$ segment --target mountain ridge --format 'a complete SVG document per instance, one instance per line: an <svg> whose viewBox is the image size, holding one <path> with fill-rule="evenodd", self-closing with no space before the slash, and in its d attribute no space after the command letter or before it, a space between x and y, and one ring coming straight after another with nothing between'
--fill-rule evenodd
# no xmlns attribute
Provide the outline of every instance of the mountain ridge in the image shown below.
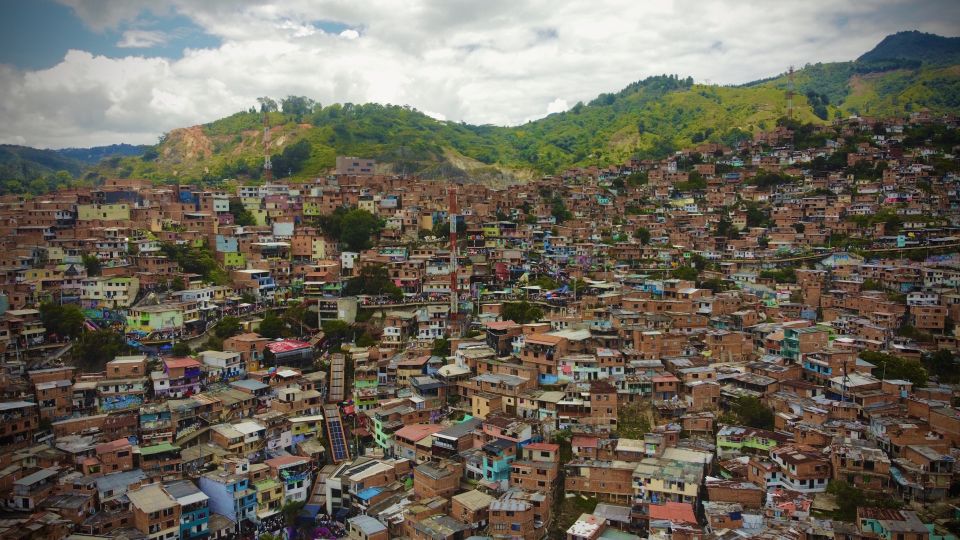
<svg viewBox="0 0 960 540"><path fill-rule="evenodd" d="M871 50L857 58L857 62L866 62L896 59L897 60L913 60L931 63L960 63L960 37L947 37L912 30L899 32L887 36Z"/></svg>
<svg viewBox="0 0 960 540"><path fill-rule="evenodd" d="M260 100L271 124L269 149L275 177L299 180L326 174L333 166L336 155L356 155L375 158L389 170L431 177L493 182L521 180L573 166L621 162L632 156L657 158L704 141L731 144L774 126L786 113L786 89L795 87L794 119L808 123L825 123L849 114L879 116L902 115L924 107L936 113L960 113L960 60L954 62L953 49L960 39L913 32L891 34L855 61L809 64L794 72L735 86L695 84L691 78L668 75L649 77L561 112L517 126L474 125L437 120L409 106L346 103L322 106L305 97L289 96L278 103L266 97ZM208 123L171 130L139 156L113 155L75 175L88 183L111 177L137 177L163 181L214 183L228 177L248 182L260 180L263 160L263 115L252 108ZM914 44L899 58L880 58L893 46L906 42ZM931 52L919 50L929 45Z"/></svg>

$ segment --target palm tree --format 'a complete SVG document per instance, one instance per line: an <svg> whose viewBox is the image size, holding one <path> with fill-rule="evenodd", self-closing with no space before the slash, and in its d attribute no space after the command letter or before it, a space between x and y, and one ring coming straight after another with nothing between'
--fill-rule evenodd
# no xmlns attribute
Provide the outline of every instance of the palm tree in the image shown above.
<svg viewBox="0 0 960 540"><path fill-rule="evenodd" d="M284 522L287 527L296 527L296 520L301 511L304 507L306 503L305 501L290 501L283 505L281 512L284 517Z"/></svg>

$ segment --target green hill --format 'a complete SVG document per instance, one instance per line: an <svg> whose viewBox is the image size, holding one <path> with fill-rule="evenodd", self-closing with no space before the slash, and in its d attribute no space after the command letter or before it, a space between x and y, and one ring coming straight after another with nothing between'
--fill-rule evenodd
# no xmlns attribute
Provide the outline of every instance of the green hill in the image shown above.
<svg viewBox="0 0 960 540"><path fill-rule="evenodd" d="M13 145L0 145L0 193L26 193L37 194L46 193L71 184L91 165L99 163L103 159L116 156L137 156L143 153L148 147L120 144L115 145L87 148L72 148L52 150Z"/></svg>
<svg viewBox="0 0 960 540"><path fill-rule="evenodd" d="M86 164L80 160L65 156L54 150L47 150L15 145L0 145L0 193L16 193L27 192L37 194L55 190L59 186L69 184L75 176L82 172Z"/></svg>
<svg viewBox="0 0 960 540"><path fill-rule="evenodd" d="M895 59L900 60L914 60L934 64L953 64L960 63L960 37L945 37L917 31L903 31L885 37L875 48L858 58L857 62L869 62Z"/></svg>
<svg viewBox="0 0 960 540"><path fill-rule="evenodd" d="M789 79L785 74L739 86L702 85L673 75L651 77L556 114L518 126L504 127L439 121L409 107L373 104L338 104L321 107L307 98L289 96L279 104L264 100L271 127L269 148L276 178L305 179L328 173L338 154L377 158L385 171L417 173L426 177L469 178L489 182L530 178L543 173L554 173L570 166L621 162L632 155L656 158L703 141L731 143L773 126L785 113ZM886 116L927 108L934 112L960 112L960 66L951 59L956 39L916 33L901 33L887 38L858 61L806 65L793 74L795 118L801 122L822 123L850 114ZM90 182L109 177L143 177L158 181L213 182L229 177L244 181L261 179L264 149L263 115L251 109L201 126L173 130L140 156L112 156L87 171L83 178ZM903 56L888 58L889 50L910 43Z"/></svg>

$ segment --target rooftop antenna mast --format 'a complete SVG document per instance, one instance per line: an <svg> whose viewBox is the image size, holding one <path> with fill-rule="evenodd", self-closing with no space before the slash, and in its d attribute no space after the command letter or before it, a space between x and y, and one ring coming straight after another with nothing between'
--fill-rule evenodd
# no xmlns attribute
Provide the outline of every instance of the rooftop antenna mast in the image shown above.
<svg viewBox="0 0 960 540"><path fill-rule="evenodd" d="M788 119L793 119L794 109L793 96L794 98L794 68L791 64L788 71L788 78L786 94L786 115Z"/></svg>
<svg viewBox="0 0 960 540"><path fill-rule="evenodd" d="M459 324L458 317L458 308L459 308L457 291L458 287L457 244L457 195L455 186L448 189L449 205L448 216L450 227L450 273L451 277L450 288L450 316L451 326L456 326Z"/></svg>
<svg viewBox="0 0 960 540"><path fill-rule="evenodd" d="M270 133L269 114L268 110L264 110L263 116L264 134L263 138L264 150L264 163L263 165L265 182L268 184L272 182L273 178L272 171L272 165L269 150Z"/></svg>

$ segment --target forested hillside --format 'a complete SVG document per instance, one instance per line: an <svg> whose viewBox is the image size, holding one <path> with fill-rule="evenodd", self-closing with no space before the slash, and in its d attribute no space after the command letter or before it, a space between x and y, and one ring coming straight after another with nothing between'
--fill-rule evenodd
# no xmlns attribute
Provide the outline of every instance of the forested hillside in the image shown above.
<svg viewBox="0 0 960 540"><path fill-rule="evenodd" d="M650 77L555 114L522 125L507 127L439 121L410 107L378 104L321 104L302 96L289 96L278 101L262 97L256 106L208 124L172 130L155 146L143 148L121 145L88 169L82 161L96 161L97 154L82 150L59 153L19 147L3 147L0 157L0 188L5 192L32 192L74 179L92 183L108 177L141 177L159 181L214 182L232 178L247 182L261 179L264 150L264 115L270 126L269 152L276 178L305 179L329 173L338 154L377 158L385 172L417 173L427 177L449 178L468 177L481 181L519 180L577 165L617 163L631 156L657 157L703 141L733 143L770 127L786 114L786 90L793 85L795 120L820 124L850 114L877 116L902 115L925 108L935 112L960 112L960 70L957 39L905 31L888 37L856 61L805 65L794 72L737 86L703 85L673 74Z"/></svg>

